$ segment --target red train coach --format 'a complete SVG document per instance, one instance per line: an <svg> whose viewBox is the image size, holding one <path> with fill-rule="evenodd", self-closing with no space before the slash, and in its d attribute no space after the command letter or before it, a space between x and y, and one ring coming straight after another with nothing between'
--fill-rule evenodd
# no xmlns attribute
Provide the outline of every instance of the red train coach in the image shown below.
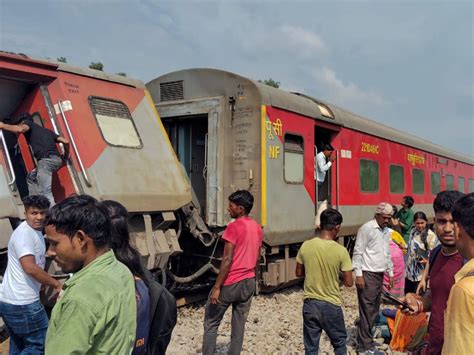
<svg viewBox="0 0 474 355"><path fill-rule="evenodd" d="M132 215L131 224L132 240L149 268L165 268L170 256L181 251L175 230L170 226L176 221L174 212L191 201L191 190L171 147L167 136L144 84L135 80L94 70L74 67L66 64L32 59L25 56L0 52L0 118L17 117L23 113L31 114L35 122L68 138L71 143L71 158L53 176L52 189L56 202L72 194L89 194L100 200L113 199L125 205ZM0 130L0 252L5 254L8 241L16 220L24 217L20 198L27 195L26 174L35 167L35 161L23 136Z"/></svg>
<svg viewBox="0 0 474 355"><path fill-rule="evenodd" d="M314 235L314 222L319 203L314 176L315 146L319 148L324 143L331 143L336 149L336 160L322 188L330 204L344 215L342 235L351 237L361 224L373 217L375 206L382 200L398 205L404 195L412 195L415 200L415 209L424 211L433 216L431 205L436 193L445 189L474 190L474 159L354 114L318 99L299 94L282 91L229 72L210 69L190 69L170 73L151 81L147 85L169 135L173 146L189 177L203 218L210 227L224 227L230 218L226 215L227 197L235 189L249 189L256 198L252 215L264 227L265 263L262 267L264 285L275 286L294 278L295 254L300 243Z"/></svg>

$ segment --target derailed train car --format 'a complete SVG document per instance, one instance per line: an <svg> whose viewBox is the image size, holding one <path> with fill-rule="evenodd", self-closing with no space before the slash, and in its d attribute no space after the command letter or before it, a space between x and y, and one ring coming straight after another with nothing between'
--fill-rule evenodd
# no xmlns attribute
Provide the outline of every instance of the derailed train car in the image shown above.
<svg viewBox="0 0 474 355"><path fill-rule="evenodd" d="M130 222L133 242L142 256L143 262L149 269L166 268L170 256L181 252L178 240L175 212L191 202L191 189L176 158L152 101L143 83L138 81L89 69L78 68L62 63L31 59L25 56L0 52L0 119L14 118L25 113L31 114L35 122L69 139L71 143L71 158L53 176L52 191L57 202L72 194L89 194L100 200L111 199L119 201L127 207L132 216ZM35 161L23 135L17 135L6 131L0 131L0 252L6 256L8 241L13 229L25 213L20 199L28 194L26 179L27 173L35 168Z"/></svg>
<svg viewBox="0 0 474 355"><path fill-rule="evenodd" d="M299 244L314 235L315 217L320 203L314 177L314 163L316 148L330 142L336 149L336 160L322 188L328 203L345 216L341 236L352 237L360 225L372 218L378 201L386 201L399 205L404 194L414 196L417 210L421 210L432 216L431 204L437 191L448 189L457 189L464 192L474 191L474 159L357 115L318 99L273 88L233 73L211 69L190 69L170 73L150 81L147 86L155 103L174 149L188 176L194 192L194 205L210 229L217 230L229 222L226 197L235 189L249 189L256 198L252 216L263 226L265 247L261 275L263 286L276 286L294 279L295 257ZM211 258L215 255L188 248L187 260Z"/></svg>

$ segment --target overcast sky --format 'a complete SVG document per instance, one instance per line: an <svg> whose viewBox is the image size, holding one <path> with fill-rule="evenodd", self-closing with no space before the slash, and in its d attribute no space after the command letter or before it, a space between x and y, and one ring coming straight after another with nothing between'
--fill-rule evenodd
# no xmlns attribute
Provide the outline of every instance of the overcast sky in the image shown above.
<svg viewBox="0 0 474 355"><path fill-rule="evenodd" d="M338 105L346 109L466 154L474 155L473 2L469 1L327 1L239 1L87 0L0 0L0 50L24 53L36 57L66 57L70 64L87 67L91 61L102 61L106 72L124 72L145 82L174 70L197 67L221 68L255 79L272 78L281 82L282 89L306 93Z"/></svg>

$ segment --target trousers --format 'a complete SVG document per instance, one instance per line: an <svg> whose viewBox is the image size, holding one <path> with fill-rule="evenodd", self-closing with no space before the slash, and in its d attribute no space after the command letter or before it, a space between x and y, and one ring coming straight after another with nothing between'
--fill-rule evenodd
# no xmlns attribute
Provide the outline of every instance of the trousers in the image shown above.
<svg viewBox="0 0 474 355"><path fill-rule="evenodd" d="M62 158L58 156L52 155L46 158L43 158L38 161L36 169L30 172L27 177L27 181L29 193L29 195L40 195L44 196L48 198L51 204L51 206L55 204L54 198L52 194L51 186L52 182L52 174L60 168L62 164Z"/></svg>

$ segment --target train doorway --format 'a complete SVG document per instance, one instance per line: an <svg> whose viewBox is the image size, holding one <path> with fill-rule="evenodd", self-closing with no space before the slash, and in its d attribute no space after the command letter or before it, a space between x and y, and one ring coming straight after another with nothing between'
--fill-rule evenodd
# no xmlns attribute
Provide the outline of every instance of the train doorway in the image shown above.
<svg viewBox="0 0 474 355"><path fill-rule="evenodd" d="M192 116L186 116L163 119L163 122L171 143L185 171L193 189L193 198L198 204L201 216L206 209L206 197L207 193L206 189L207 171L207 159L208 119L207 115L194 115Z"/></svg>

